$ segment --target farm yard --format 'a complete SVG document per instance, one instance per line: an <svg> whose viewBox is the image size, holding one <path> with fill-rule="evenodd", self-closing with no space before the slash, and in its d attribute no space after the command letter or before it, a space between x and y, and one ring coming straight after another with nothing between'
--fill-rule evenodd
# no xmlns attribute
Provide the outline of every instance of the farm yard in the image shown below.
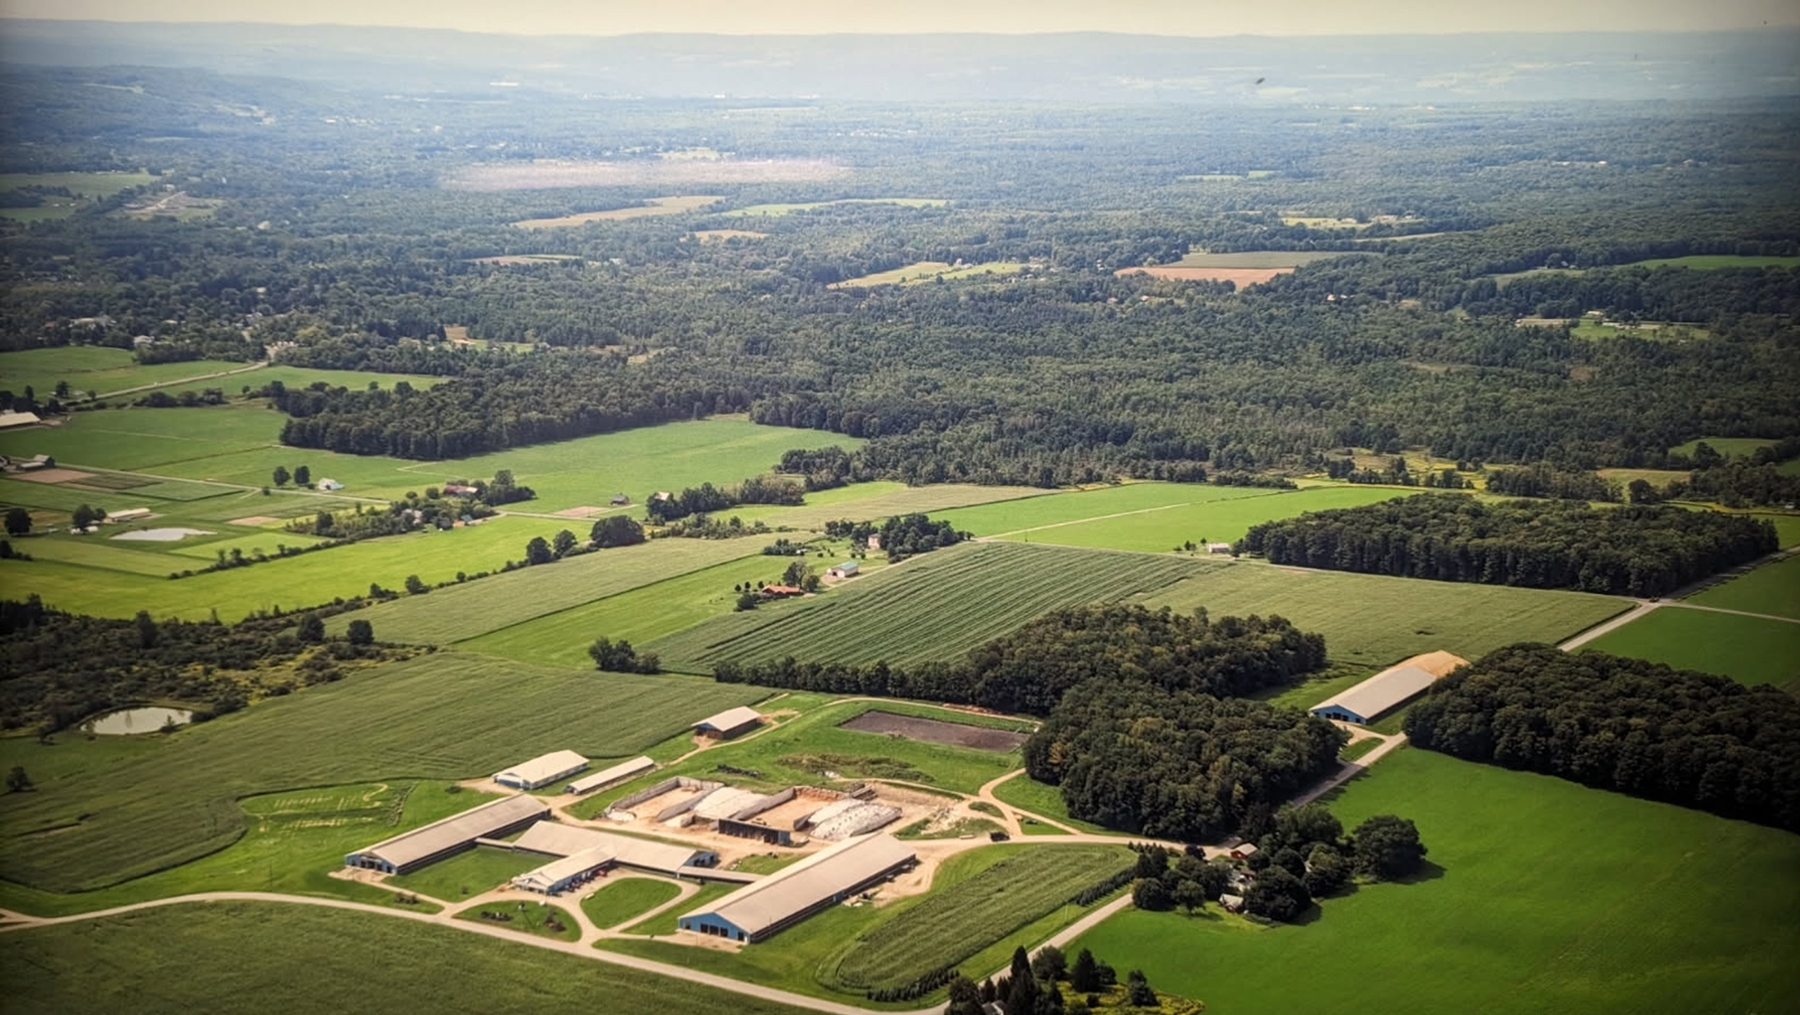
<svg viewBox="0 0 1800 1015"><path fill-rule="evenodd" d="M247 825L238 797L366 779L451 780L484 775L530 755L567 747L595 758L627 758L683 730L695 717L756 700L763 690L688 679L551 670L475 655L438 652L302 691L189 729L148 751L100 769L71 774L37 793L8 795L0 806L0 877L9 882L58 891L90 891L198 858L237 841ZM54 828L58 850L53 854L19 847Z"/></svg>
<svg viewBox="0 0 1800 1015"><path fill-rule="evenodd" d="M523 1015L590 1007L603 996L608 1011L629 1015L725 1009L744 1015L805 1015L804 1010L617 965L546 952L522 943L376 915L287 904L234 902L170 907L83 923L11 932L0 954L0 978L22 997L21 1012L124 1011L169 1015L217 1006L222 997L279 996L282 1010L293 1015L329 1015L372 1010L478 1011L498 1015ZM184 968L195 966L147 991L142 971ZM383 956L383 975L365 976L370 955ZM193 964L194 955L225 955L234 961Z"/></svg>
<svg viewBox="0 0 1800 1015"><path fill-rule="evenodd" d="M1330 1015L1364 1011L1368 997L1342 989L1347 982L1406 984L1382 1002L1391 1012L1628 1013L1673 1007L1706 1011L1775 1012L1800 1006L1800 989L1787 958L1800 949L1800 930L1791 918L1800 901L1792 871L1800 866L1800 840L1789 833L1587 788L1554 778L1480 765L1404 747L1327 799L1347 829L1373 814L1398 813L1413 818L1430 850L1424 874L1409 883L1365 886L1326 901L1316 919L1292 926L1264 926L1210 909L1197 916L1126 911L1066 947L1128 957L1158 988L1205 998L1211 1010L1257 1015L1305 1011ZM1702 849L1711 884L1753 886L1725 906L1709 891L1683 891ZM1274 965L1307 973L1271 977Z"/></svg>
<svg viewBox="0 0 1800 1015"><path fill-rule="evenodd" d="M787 656L808 660L905 665L928 660L946 660L1058 607L1133 599L1220 565L1184 559L998 543L961 544L908 560L817 598L779 603L742 613L716 617L649 644L660 655L665 668L686 672L709 672L713 662L726 659L741 663L771 661Z"/></svg>

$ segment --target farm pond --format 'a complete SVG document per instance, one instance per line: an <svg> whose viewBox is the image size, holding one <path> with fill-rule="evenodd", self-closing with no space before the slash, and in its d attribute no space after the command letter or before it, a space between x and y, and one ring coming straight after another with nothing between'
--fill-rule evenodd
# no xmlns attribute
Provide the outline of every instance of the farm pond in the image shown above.
<svg viewBox="0 0 1800 1015"><path fill-rule="evenodd" d="M188 724L193 719L193 711L163 707L141 707L109 713L85 724L85 728L94 734L107 735L122 735L157 732L171 722L178 726Z"/></svg>

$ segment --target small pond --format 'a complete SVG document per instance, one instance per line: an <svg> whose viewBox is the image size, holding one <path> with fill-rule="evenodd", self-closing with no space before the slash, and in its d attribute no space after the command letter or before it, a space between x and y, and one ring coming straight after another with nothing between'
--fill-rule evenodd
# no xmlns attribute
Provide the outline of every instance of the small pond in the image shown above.
<svg viewBox="0 0 1800 1015"><path fill-rule="evenodd" d="M151 733L159 731L171 720L177 725L184 725L192 721L193 711L163 707L141 707L111 713L89 722L85 728L95 734L112 735Z"/></svg>
<svg viewBox="0 0 1800 1015"><path fill-rule="evenodd" d="M129 531L110 537L116 540L125 540L170 542L177 541L189 536L212 535L212 531L187 528L177 528L171 527Z"/></svg>

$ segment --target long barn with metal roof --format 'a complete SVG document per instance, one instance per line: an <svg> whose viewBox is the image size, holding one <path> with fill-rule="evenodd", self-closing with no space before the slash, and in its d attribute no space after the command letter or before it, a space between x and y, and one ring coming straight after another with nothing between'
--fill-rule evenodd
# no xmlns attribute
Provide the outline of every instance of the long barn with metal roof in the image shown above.
<svg viewBox="0 0 1800 1015"><path fill-rule="evenodd" d="M848 840L783 869L722 898L710 908L691 912L678 919L680 929L737 941L758 942L915 864L915 851L890 835L882 834Z"/></svg>
<svg viewBox="0 0 1800 1015"><path fill-rule="evenodd" d="M1467 665L1467 661L1448 652L1438 651L1412 657L1363 681L1311 708L1310 713L1329 719L1363 725L1424 691L1437 680L1460 666Z"/></svg>
<svg viewBox="0 0 1800 1015"><path fill-rule="evenodd" d="M345 856L345 864L351 867L378 870L391 874L403 874L474 846L477 839L502 837L550 814L550 807L532 797L519 794L490 802L390 838Z"/></svg>

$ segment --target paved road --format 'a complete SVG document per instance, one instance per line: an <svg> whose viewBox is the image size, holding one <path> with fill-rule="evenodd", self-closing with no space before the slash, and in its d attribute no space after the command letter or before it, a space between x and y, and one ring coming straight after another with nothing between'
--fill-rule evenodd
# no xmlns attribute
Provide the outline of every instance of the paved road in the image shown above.
<svg viewBox="0 0 1800 1015"><path fill-rule="evenodd" d="M1632 609L1577 634L1559 644L1558 648L1566 652L1572 651L1624 625L1640 618L1655 610L1662 604L1656 601L1645 601L1639 600Z"/></svg>
<svg viewBox="0 0 1800 1015"><path fill-rule="evenodd" d="M1389 753L1407 742L1405 734L1395 734L1387 738L1385 742L1357 760L1345 763L1339 772L1296 797L1290 803L1296 807L1309 803L1364 771Z"/></svg>

